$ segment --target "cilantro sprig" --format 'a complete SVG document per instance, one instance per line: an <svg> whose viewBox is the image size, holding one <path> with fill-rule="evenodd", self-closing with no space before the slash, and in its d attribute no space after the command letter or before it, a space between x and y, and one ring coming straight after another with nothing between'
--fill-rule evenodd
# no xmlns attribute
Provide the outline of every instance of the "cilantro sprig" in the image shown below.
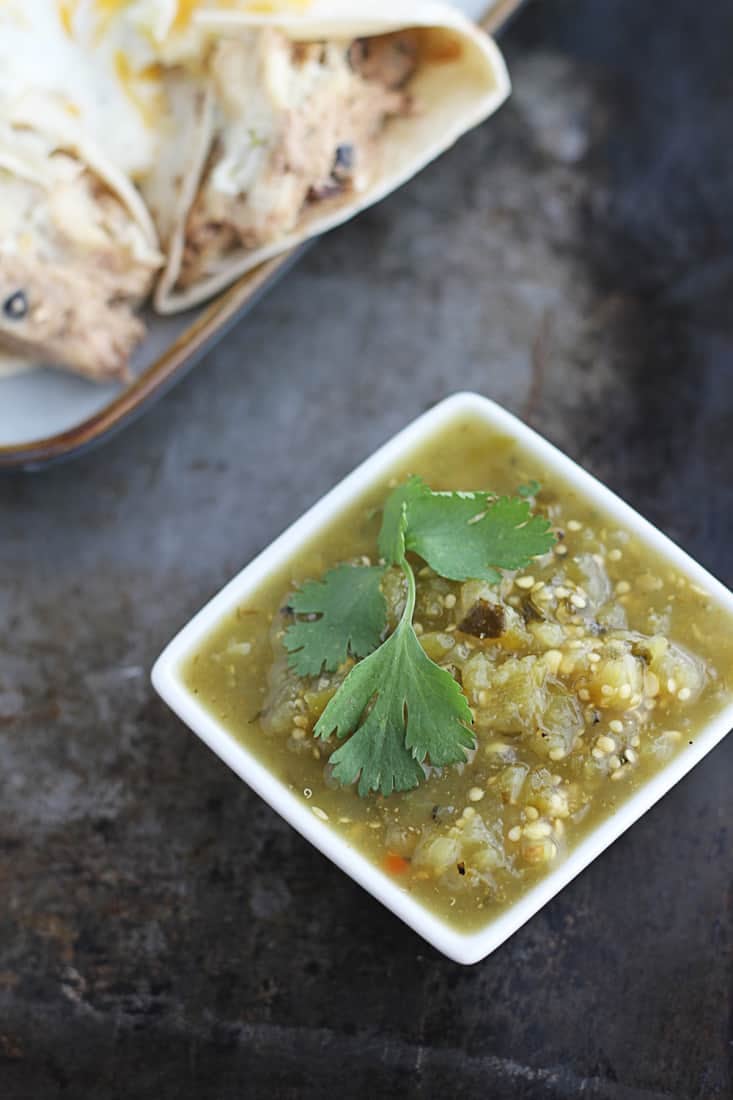
<svg viewBox="0 0 733 1100"><path fill-rule="evenodd" d="M326 573L321 581L309 581L293 596L292 607L298 619L286 630L285 641L291 667L303 677L337 669L349 657L359 659L326 707L314 729L314 736L325 739L334 734L343 742L330 756L334 777L345 786L357 781L361 797L375 790L384 795L413 788L424 779L423 765L443 766L462 762L476 741L471 730L472 714L463 692L450 673L433 662L423 651L412 624L416 597L415 576L407 554L417 555L442 577L459 581L475 579L498 583L502 569L519 569L551 548L555 540L545 517L532 515L529 500L483 493L435 492L415 476L389 494L385 504L378 544L383 566L342 565ZM391 636L385 638L387 627L386 603L380 586L385 570L391 566L403 570L408 594L401 617Z"/></svg>

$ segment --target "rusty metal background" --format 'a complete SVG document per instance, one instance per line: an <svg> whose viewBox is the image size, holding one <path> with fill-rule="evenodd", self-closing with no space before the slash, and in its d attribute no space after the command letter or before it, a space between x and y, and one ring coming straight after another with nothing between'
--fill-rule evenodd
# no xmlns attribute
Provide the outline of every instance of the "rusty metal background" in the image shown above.
<svg viewBox="0 0 733 1100"><path fill-rule="evenodd" d="M513 102L398 194L321 243L174 393L102 451L37 477L0 480L0 1095L5 1100L229 1100L352 1097L518 1100L723 1100L731 1096L731 858L733 741L725 744L485 964L465 970L438 957L281 823L152 697L147 670L165 641L212 592L320 494L408 419L453 389L470 386L508 404L595 472L730 584L733 579L733 318L731 0L708 6L704 18L684 0L654 6L633 0L539 0L514 24L506 42L516 87Z"/></svg>

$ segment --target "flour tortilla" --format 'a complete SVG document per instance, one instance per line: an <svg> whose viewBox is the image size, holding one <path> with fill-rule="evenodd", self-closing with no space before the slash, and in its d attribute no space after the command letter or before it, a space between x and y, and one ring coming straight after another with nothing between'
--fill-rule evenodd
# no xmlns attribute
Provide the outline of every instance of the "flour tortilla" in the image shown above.
<svg viewBox="0 0 733 1100"><path fill-rule="evenodd" d="M129 178L104 155L73 116L55 96L47 93L30 93L13 100L0 103L0 127L6 135L15 131L20 134L24 131L38 135L45 145L49 158L55 150L65 150L96 175L119 200L141 232L141 246L150 259L158 252L157 232L149 211L139 192ZM10 171L29 172L29 178L44 179L43 163L37 158L32 159L19 142L17 153L7 144L0 146L0 167Z"/></svg>
<svg viewBox="0 0 733 1100"><path fill-rule="evenodd" d="M184 248L187 216L196 197L216 135L216 119L211 92L202 85L188 88L188 118L195 121L184 130L171 126L180 136L163 149L155 178L143 185L143 193L157 218L168 260L156 289L154 303L160 313L174 313L201 303L267 260L342 223L396 189L454 143L465 132L491 115L507 97L511 88L503 58L492 40L458 11L444 4L411 0L316 0L296 7L275 3L271 14L208 8L195 12L195 25L215 38L233 37L259 27L276 27L294 41L325 40L348 40L423 27L423 57L408 86L420 108L415 114L389 119L379 137L379 168L363 189L308 206L294 230L261 248L239 248L218 265L218 269L185 289L177 286ZM166 211L159 196L169 195Z"/></svg>

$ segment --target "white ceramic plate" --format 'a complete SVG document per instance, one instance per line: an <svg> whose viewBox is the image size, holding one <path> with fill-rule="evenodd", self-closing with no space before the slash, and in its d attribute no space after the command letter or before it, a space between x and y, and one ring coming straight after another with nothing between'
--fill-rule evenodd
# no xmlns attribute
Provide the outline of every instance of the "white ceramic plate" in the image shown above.
<svg viewBox="0 0 733 1100"><path fill-rule="evenodd" d="M440 951L459 963L469 964L479 961L502 943L642 815L724 737L733 724L733 702L726 707L698 733L693 741L579 844L556 869L487 926L476 932L462 933L448 926L311 813L310 809L229 733L185 686L181 673L182 664L203 642L216 625L311 539L417 446L426 443L450 422L468 414L478 415L489 427L511 436L537 460L637 537L700 587L733 618L733 594L667 538L579 466L505 410L477 394L463 393L447 399L404 429L325 496L238 575L175 637L155 664L152 675L154 688L189 727L275 810L331 860Z"/></svg>
<svg viewBox="0 0 733 1100"><path fill-rule="evenodd" d="M36 469L87 450L126 425L189 371L234 322L244 316L303 252L303 247L263 265L206 305L173 317L147 316L148 334L131 361L132 382L100 385L51 368L37 369L0 379L0 468ZM481 21L489 32L497 34L525 0L452 0L466 15Z"/></svg>

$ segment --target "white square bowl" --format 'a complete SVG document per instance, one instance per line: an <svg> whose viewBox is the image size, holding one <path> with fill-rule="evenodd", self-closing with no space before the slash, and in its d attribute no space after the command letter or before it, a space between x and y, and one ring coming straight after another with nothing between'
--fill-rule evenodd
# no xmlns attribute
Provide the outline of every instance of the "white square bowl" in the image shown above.
<svg viewBox="0 0 733 1100"><path fill-rule="evenodd" d="M666 537L588 473L508 412L482 396L462 392L446 399L406 427L329 492L224 587L171 641L152 669L153 687L174 711L235 772L305 838L438 950L461 964L473 964L488 955L541 908L670 789L723 738L733 725L733 701L708 722L695 738L571 851L561 864L481 930L464 933L451 927L411 896L320 819L204 708L184 683L181 671L184 663L228 613L259 588L260 584L373 484L384 477L397 462L460 416L470 414L484 420L487 426L513 437L526 451L630 531L708 593L713 601L733 616L733 594Z"/></svg>

